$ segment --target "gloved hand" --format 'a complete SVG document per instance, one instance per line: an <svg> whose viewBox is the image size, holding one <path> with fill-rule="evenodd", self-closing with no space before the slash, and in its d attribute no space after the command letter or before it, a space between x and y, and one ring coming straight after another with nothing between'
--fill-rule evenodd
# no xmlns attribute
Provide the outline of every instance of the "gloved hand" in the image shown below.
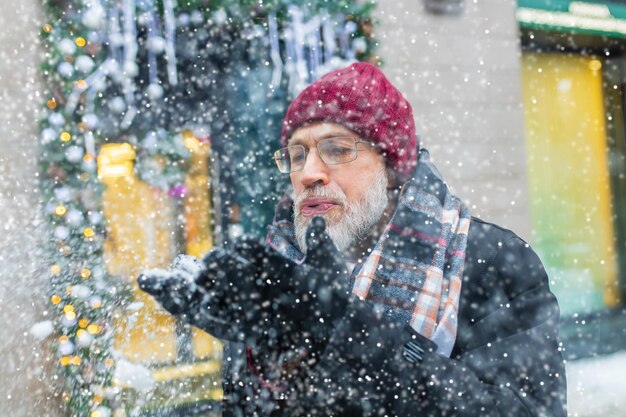
<svg viewBox="0 0 626 417"><path fill-rule="evenodd" d="M307 249L305 261L300 265L286 258L265 243L251 238L243 238L235 243L234 249L239 255L248 260L254 265L256 279L263 283L261 297L265 303L271 302L269 311L262 306L259 317L272 325L269 336L297 335L301 340L311 337L318 340L326 338L332 329L332 322L344 315L349 296L349 276L346 263L325 230L325 220L321 217L315 217L307 229L306 238Z"/></svg>
<svg viewBox="0 0 626 417"><path fill-rule="evenodd" d="M261 338L275 339L297 333L319 339L327 336L334 320L342 315L348 298L348 276L345 263L326 232L324 220L320 217L313 219L307 231L307 256L304 263L300 265L282 256L266 244L250 238L243 238L236 242L234 250L214 249L202 260L204 267L192 282L176 268L167 273L144 273L139 279L140 288L151 294L172 314L184 315L191 323L222 339L252 342Z"/></svg>
<svg viewBox="0 0 626 417"><path fill-rule="evenodd" d="M242 341L244 337L240 328L230 321L225 320L224 314L220 314L219 298L207 285L210 276L221 277L225 272L218 270L207 272L205 263L187 255L179 255L168 270L156 269L144 271L138 278L138 284L141 290L150 294L169 312L208 332L221 339L235 341ZM211 251L204 259L224 259L232 268L236 267L242 270L245 266L249 267L249 263L234 254L228 252L220 247ZM242 279L239 283L239 288L233 288L235 294L251 281ZM252 276L252 271L247 274L240 272L237 276Z"/></svg>
<svg viewBox="0 0 626 417"><path fill-rule="evenodd" d="M181 254L176 257L168 270L162 269L155 269L144 271L138 278L138 283L140 288L154 296L168 312L174 315L187 315L189 306L194 300L197 290L194 280L204 268L204 264L192 256Z"/></svg>

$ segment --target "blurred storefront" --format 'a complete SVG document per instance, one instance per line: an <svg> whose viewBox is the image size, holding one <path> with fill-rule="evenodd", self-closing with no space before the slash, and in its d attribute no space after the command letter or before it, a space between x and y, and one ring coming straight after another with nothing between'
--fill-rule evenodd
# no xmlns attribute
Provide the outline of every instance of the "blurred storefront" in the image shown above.
<svg viewBox="0 0 626 417"><path fill-rule="evenodd" d="M612 352L626 348L626 315L625 310L626 276L626 139L624 127L626 72L626 5L606 2L519 0L516 14L520 27L522 47L521 70L532 228L534 232L534 245L545 263L552 281L551 285L560 302L563 320L562 333L566 358L577 358Z"/></svg>
<svg viewBox="0 0 626 417"><path fill-rule="evenodd" d="M108 220L108 231L104 254L110 273L130 275L133 285L134 314L120 316L116 319L114 347L128 363L139 363L150 367L154 386L150 401L144 406L148 409L177 408L184 406L196 413L212 410L222 397L221 376L222 343L208 334L183 322L164 311L153 299L138 289L134 278L146 268L167 268L177 253L186 253L199 258L212 247L213 223L211 173L208 164L211 158L209 138L199 137L190 130L183 130L181 134L185 146L191 154L189 171L183 183L173 192L166 192L150 186L137 177L134 167L136 155L132 146L127 143L104 144L100 152L98 161L99 177L106 186L103 196L103 213ZM122 381L117 381L125 402L133 403L137 401L137 391ZM184 390L185 395L171 395Z"/></svg>

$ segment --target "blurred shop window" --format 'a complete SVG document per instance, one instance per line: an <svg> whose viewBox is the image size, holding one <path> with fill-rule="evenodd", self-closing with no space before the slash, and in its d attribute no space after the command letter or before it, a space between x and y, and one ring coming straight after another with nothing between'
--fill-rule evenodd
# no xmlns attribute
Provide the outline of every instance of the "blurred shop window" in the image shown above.
<svg viewBox="0 0 626 417"><path fill-rule="evenodd" d="M607 135L602 71L603 61L590 56L525 52L522 57L523 87L533 230L536 247L547 267L552 287L558 298L563 316L583 315L619 306L621 302L611 182L609 171Z"/></svg>
<svg viewBox="0 0 626 417"><path fill-rule="evenodd" d="M156 387L149 399L143 398L142 408L148 410L160 410L205 402L211 410L211 404L221 401L221 366L222 346L219 340L174 318L157 304L152 298L139 290L136 285L136 278L142 270L150 268L167 268L177 253L184 252L199 258L213 246L209 159L211 149L208 139L197 138L189 130L183 133L184 143L191 154L191 166L183 186L173 193L154 188L139 179L133 171L135 152L129 143L106 144L101 149L98 162L100 177L105 186L103 197L103 210L107 223L107 239L105 247L105 258L108 270L113 274L126 277L134 283L133 298L134 314L117 318L115 325L115 349L123 359L149 369ZM125 400L129 405L139 400L140 394L123 386Z"/></svg>

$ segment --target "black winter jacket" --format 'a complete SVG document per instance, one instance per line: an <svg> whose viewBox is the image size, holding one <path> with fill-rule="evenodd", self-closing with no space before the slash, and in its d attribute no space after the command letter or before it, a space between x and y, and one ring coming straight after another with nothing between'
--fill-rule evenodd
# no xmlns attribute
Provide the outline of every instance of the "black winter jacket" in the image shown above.
<svg viewBox="0 0 626 417"><path fill-rule="evenodd" d="M242 347L231 346L231 355L243 360L232 360L229 374L225 375L223 416L259 415L284 416L482 416L566 417L566 385L564 364L559 350L558 331L559 309L555 296L549 291L548 278L540 260L527 243L510 231L473 217L469 231L456 342L450 359L435 353L433 343L408 327L401 328L375 312L370 305L355 299L350 304L318 361L301 373L281 399L259 385L259 380L250 372Z"/></svg>

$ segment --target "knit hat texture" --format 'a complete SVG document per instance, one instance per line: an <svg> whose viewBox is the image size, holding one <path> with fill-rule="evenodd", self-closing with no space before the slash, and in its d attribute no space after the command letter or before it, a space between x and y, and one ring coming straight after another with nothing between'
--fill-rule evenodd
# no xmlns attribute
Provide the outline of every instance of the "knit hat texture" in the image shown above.
<svg viewBox="0 0 626 417"><path fill-rule="evenodd" d="M395 173L398 179L404 181L411 177L417 162L418 143L411 105L378 68L368 63L358 62L345 68L332 71L315 81L299 94L290 105L284 119L281 135L281 144L285 147L294 131L306 124L318 121L326 121L338 123L354 131L361 137L378 145L386 159L386 163Z"/></svg>

